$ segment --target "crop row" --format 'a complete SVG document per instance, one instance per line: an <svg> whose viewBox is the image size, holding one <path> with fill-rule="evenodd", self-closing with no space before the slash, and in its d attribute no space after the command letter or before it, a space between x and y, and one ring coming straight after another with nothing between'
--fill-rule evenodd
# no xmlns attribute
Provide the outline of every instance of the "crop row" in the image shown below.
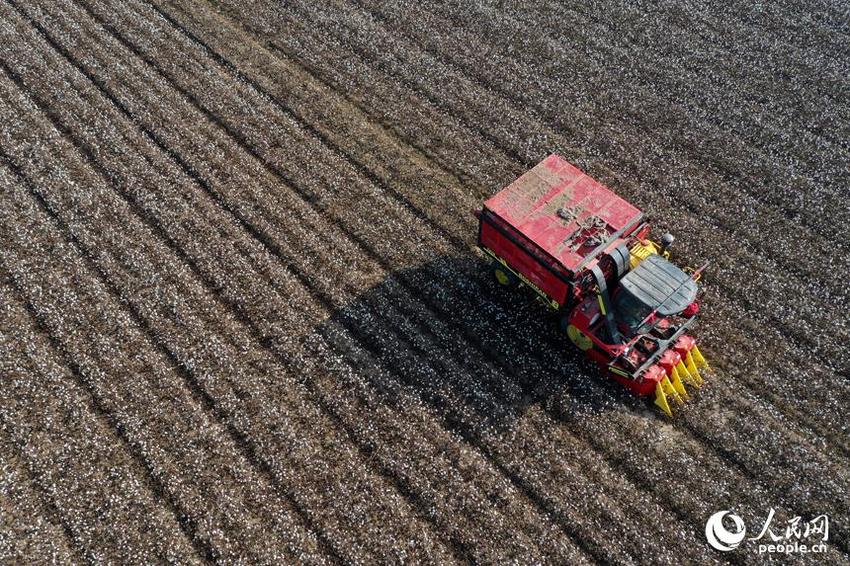
<svg viewBox="0 0 850 566"><path fill-rule="evenodd" d="M844 173L834 160L847 150L839 130L829 127L841 114L843 102L839 89L841 72L839 60L823 56L843 48L839 35L790 41L794 32L817 34L818 30L798 24L799 20L789 16L772 27L746 17L738 5L718 12L698 5L662 4L649 11L627 4L609 6L603 11L589 3L569 8L553 4L538 4L535 11L479 5L471 14L456 3L441 6L421 5L427 12L426 18L446 34L461 36L472 48L460 53L449 48L454 41L441 34L422 34L423 26L411 27L407 22L410 11L404 2L381 6L363 5L364 9L379 19L389 19L443 60L475 61L489 69L485 74L499 73L500 82L490 81L487 86L519 98L531 108L547 114L560 106L547 103L548 89L541 98L534 89L510 89L518 77L526 73L526 65L548 70L544 80L564 80L566 76L562 57L566 44L590 46L580 52L586 64L572 69L571 78L584 78L585 72L594 70L599 90L628 90L640 101L663 112L681 108L696 119L689 128L702 129L700 137L711 138L731 134L749 143L749 152L769 151L781 171L788 171L787 159L793 159L795 170L818 174L817 184L835 185ZM767 98L765 91L791 81L799 104L789 106L786 94ZM509 30L522 35L528 40L512 49L500 38ZM552 32L544 36L533 33L544 25ZM640 19L641 26L629 26Z"/></svg>
<svg viewBox="0 0 850 566"><path fill-rule="evenodd" d="M522 107L487 94L479 85L427 55L416 56L416 45L402 40L359 15L356 10L345 11L346 5L340 4L325 12L303 8L304 19L315 18L316 29L334 30L377 68L397 77L419 91L427 92L430 98L454 116L468 116L470 126L490 127L495 133L502 129L513 139L521 128L526 137L536 130L550 137L560 137L546 124L540 124L524 114ZM810 281L811 273L819 273L824 283L832 281L832 273L823 273L822 263L790 252L800 239L799 230L779 213L765 206L763 195L747 199L740 192L735 196L740 205L734 210L706 198L706 192L716 186L719 194L729 194L729 181L704 174L682 180L683 185L675 187L675 194L669 197L677 217L691 213L729 233L729 240L746 245L759 252L759 256L766 255L775 261L784 280L791 273L797 275L801 287ZM830 223L828 233L820 238L807 238L812 252L823 251L825 255L834 250L836 232ZM798 320L817 321L821 318L810 306L797 304L794 314ZM642 151L656 155L670 154L671 149L650 139L642 142ZM663 123L662 117L634 111L633 118L644 123ZM597 117L601 112L589 105L570 104L577 113ZM537 145L530 151L518 152L529 159L546 151L546 146ZM609 138L611 144L629 148L637 143L635 139L617 141L617 135ZM749 266L744 264L730 266L732 278ZM846 290L837 277L834 287L826 289L839 294ZM830 302L815 294L814 303L830 309ZM741 221L758 212L760 221L752 225ZM570 85L575 89L586 84L573 76ZM395 59L382 58L379 53L397 51ZM751 282L753 289L743 289L755 293L762 281ZM554 83L543 91L552 94L558 91ZM769 235L759 231L762 225L770 227ZM457 42L452 52L462 52L458 47L466 42ZM824 210L816 215L823 225ZM488 118L491 109L499 119ZM746 172L746 167L738 166L734 170ZM775 193L777 184L772 182L770 190ZM345 13L347 18L337 19L339 13ZM488 76L488 84L499 81ZM531 75L527 67L522 77ZM555 99L548 107L558 107ZM585 100L595 100L590 95Z"/></svg>
<svg viewBox="0 0 850 566"><path fill-rule="evenodd" d="M105 319L99 317L115 314L102 299L93 304L75 292L79 285L88 288L94 286L81 273L63 274L61 260L43 248L40 255L24 255L33 250L14 250L8 261L21 269L39 267L38 261L49 261L51 266L60 268L41 297L32 295L33 282L27 280L24 272L15 270L16 284L28 286L26 299L34 301L34 316L45 319L43 323L68 359L74 359L74 371L104 416L130 448L145 471L161 505L172 508L186 534L198 538L198 549L204 556L214 557L227 552L250 552L247 547L225 548L229 545L256 544L259 533L242 533L244 540L237 537L223 543L211 527L224 516L244 527L256 522L248 517L266 511L259 502L275 501L275 497L254 478L215 428L193 415L189 392L179 380L171 384L171 390L152 378L166 380L168 372L150 360L151 356L125 334L132 330L115 329L113 336L133 352L118 352L119 347L102 336L119 324L120 318ZM284 504L272 516L265 516L266 529L262 534L266 540L285 538L297 531ZM244 479L248 487L222 486L221 479L234 476ZM143 540L113 546L131 551L137 545L145 545ZM60 250L68 262L82 261L66 250ZM59 459L57 473L74 472ZM71 301L79 308L89 307L82 315L62 301ZM98 513L104 513L105 501L96 499L87 504L99 504ZM122 369L143 383L128 383ZM279 557L279 541L268 551ZM73 526L91 529L88 522L81 521ZM77 328L75 324L84 324L90 335ZM149 525L143 521L137 528L144 530ZM40 224L30 222L34 228L45 228ZM23 237L33 235L21 230ZM111 487L116 490L120 487L116 482ZM87 463L84 459L80 464L84 468ZM128 535L134 531L126 526Z"/></svg>

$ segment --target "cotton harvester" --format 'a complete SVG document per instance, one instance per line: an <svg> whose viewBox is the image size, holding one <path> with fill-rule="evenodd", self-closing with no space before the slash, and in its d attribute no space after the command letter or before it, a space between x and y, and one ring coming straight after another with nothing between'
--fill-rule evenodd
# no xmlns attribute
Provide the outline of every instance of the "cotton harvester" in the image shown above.
<svg viewBox="0 0 850 566"><path fill-rule="evenodd" d="M484 203L479 215L478 246L493 259L493 274L502 286L527 286L562 317L561 324L571 341L608 375L638 395L654 395L654 404L671 417L670 399L680 403L689 397L685 384L698 387L703 383L700 371L709 368L693 338L684 333L694 322L698 312L697 283L704 268L684 271L668 261L673 237L665 233L659 244L649 239L650 228L642 212L559 156L551 155Z"/></svg>

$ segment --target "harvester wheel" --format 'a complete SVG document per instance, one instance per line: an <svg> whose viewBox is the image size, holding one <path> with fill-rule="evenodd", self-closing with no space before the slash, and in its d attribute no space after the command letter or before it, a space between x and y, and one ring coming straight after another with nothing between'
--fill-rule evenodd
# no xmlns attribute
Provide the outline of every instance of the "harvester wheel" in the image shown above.
<svg viewBox="0 0 850 566"><path fill-rule="evenodd" d="M493 269L493 273L496 280L501 286L510 287L514 287L518 285L518 279L514 273L500 263L495 263Z"/></svg>
<svg viewBox="0 0 850 566"><path fill-rule="evenodd" d="M593 345L592 340L575 326L573 325L567 325L567 334L570 339L580 350L585 351L590 349Z"/></svg>

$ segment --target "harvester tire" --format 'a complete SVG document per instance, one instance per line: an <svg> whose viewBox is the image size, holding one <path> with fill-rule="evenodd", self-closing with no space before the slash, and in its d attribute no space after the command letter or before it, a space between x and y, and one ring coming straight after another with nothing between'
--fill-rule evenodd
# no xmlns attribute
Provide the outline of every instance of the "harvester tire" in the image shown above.
<svg viewBox="0 0 850 566"><path fill-rule="evenodd" d="M519 281L516 275L503 265L497 262L493 267L493 274L498 284L505 287L516 287Z"/></svg>
<svg viewBox="0 0 850 566"><path fill-rule="evenodd" d="M593 343L591 339L574 325L567 325L567 334L570 339L580 350L585 351L593 347Z"/></svg>

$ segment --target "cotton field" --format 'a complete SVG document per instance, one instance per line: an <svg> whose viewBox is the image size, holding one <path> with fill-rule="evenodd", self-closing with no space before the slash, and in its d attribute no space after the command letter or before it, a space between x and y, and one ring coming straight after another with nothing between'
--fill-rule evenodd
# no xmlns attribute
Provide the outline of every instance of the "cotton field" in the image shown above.
<svg viewBox="0 0 850 566"><path fill-rule="evenodd" d="M321 563L644 564L763 563L754 539L727 553L706 544L706 520L720 510L734 510L755 539L772 508L773 533L792 536L785 526L829 516L825 553L794 555L796 562L841 564L850 559L850 328L848 322L850 55L847 9L830 2L733 3L557 2L308 0L0 0L0 468L0 563ZM554 316L527 294L498 288L475 245L480 202L555 151L645 211L657 231L676 234L674 256L685 265L708 262L696 336L712 368L704 387L670 419L599 374L569 343Z"/></svg>

